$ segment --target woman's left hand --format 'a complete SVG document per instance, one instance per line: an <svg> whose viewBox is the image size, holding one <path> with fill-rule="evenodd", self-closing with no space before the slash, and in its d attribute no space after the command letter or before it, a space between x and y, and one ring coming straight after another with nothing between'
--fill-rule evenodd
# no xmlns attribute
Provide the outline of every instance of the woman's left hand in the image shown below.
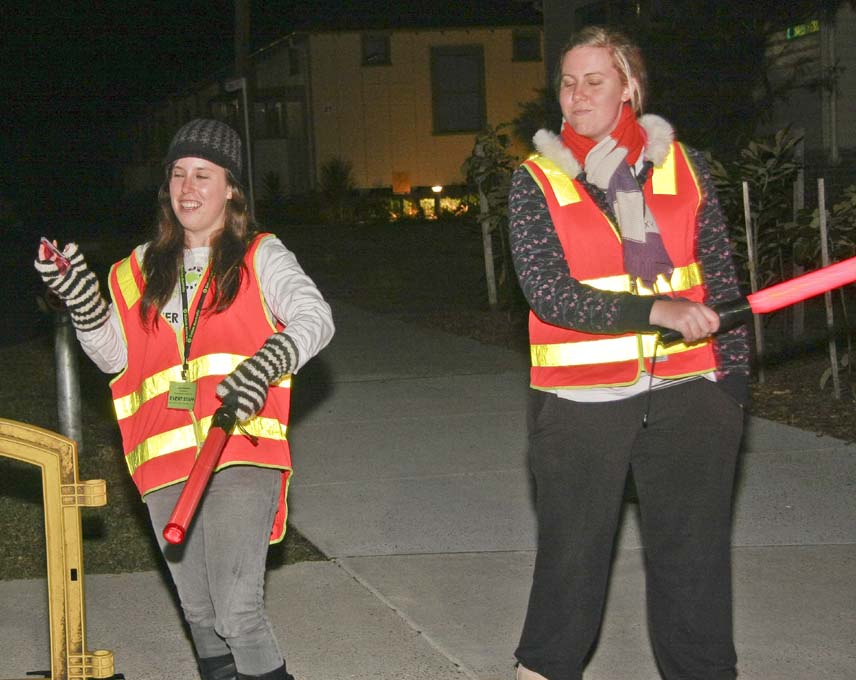
<svg viewBox="0 0 856 680"><path fill-rule="evenodd" d="M689 343L701 340L717 332L720 324L720 318L714 310L704 304L683 300L661 300L654 301L649 316L649 321L652 325L659 326L675 330L682 334L684 341Z"/></svg>
<svg viewBox="0 0 856 680"><path fill-rule="evenodd" d="M254 355L244 361L216 387L216 393L224 403L234 406L238 421L247 421L260 411L266 401L269 385L284 375L292 372L297 364L297 350L291 338L283 332L272 335Z"/></svg>

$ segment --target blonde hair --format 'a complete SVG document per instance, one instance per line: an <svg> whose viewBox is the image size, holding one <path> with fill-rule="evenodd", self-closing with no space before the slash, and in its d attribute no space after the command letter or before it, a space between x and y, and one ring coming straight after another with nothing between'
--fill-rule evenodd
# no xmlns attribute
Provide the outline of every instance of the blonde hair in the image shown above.
<svg viewBox="0 0 856 680"><path fill-rule="evenodd" d="M631 86L631 106L637 115L642 114L647 87L647 74L640 48L624 34L616 30L600 26L588 26L573 35L561 50L554 78L554 86L558 94L560 88L562 63L567 53L575 48L583 46L606 48L610 53L614 66L619 73L623 84Z"/></svg>

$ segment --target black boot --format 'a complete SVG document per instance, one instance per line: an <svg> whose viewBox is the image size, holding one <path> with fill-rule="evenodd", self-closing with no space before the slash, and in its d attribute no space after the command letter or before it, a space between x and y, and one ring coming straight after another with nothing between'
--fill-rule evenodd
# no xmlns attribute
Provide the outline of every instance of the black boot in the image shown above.
<svg viewBox="0 0 856 680"><path fill-rule="evenodd" d="M237 676L238 680L294 680L294 677L287 672L285 663L284 661L282 666L278 668L261 675L256 675L252 676L239 673Z"/></svg>
<svg viewBox="0 0 856 680"><path fill-rule="evenodd" d="M199 658L199 667L202 680L237 680L238 676L233 656L229 654L216 657Z"/></svg>

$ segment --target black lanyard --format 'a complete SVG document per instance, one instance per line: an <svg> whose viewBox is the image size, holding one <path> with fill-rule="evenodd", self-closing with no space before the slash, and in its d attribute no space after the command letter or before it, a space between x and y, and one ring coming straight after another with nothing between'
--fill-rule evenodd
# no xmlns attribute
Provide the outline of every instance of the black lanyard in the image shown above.
<svg viewBox="0 0 856 680"><path fill-rule="evenodd" d="M189 310L187 294L187 287L183 262L180 266L180 274L179 278L182 308L182 312L185 335L184 351L182 369L182 380L187 381L188 365L188 358L190 354L191 343L202 311L204 301L211 282L211 277L210 272L202 291L192 323L189 323Z"/></svg>

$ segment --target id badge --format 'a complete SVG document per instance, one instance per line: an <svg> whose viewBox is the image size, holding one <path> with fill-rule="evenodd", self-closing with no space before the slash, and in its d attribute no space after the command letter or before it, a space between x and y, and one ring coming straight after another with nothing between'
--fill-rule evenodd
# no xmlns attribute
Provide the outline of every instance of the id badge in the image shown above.
<svg viewBox="0 0 856 680"><path fill-rule="evenodd" d="M192 410L195 404L197 385L193 382L174 382L170 382L167 407L171 409L188 410Z"/></svg>

